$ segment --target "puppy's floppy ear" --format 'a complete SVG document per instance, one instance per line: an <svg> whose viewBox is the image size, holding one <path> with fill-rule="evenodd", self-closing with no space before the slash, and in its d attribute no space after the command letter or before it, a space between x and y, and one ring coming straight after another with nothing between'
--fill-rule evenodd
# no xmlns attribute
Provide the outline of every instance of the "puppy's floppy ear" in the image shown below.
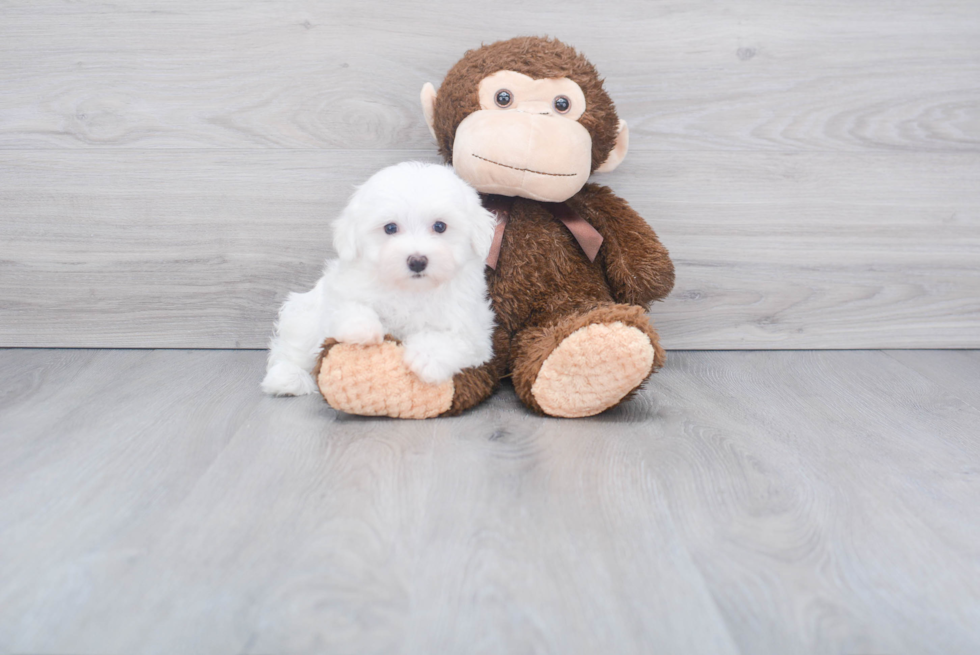
<svg viewBox="0 0 980 655"><path fill-rule="evenodd" d="M355 203L352 200L333 224L333 245L339 259L346 261L354 260L358 254L358 249L355 214L353 210Z"/></svg>
<svg viewBox="0 0 980 655"><path fill-rule="evenodd" d="M470 220L472 225L471 230L471 247L478 257L485 259L489 254L493 240L496 226L496 217L493 213L482 207L481 203L477 201L471 212Z"/></svg>

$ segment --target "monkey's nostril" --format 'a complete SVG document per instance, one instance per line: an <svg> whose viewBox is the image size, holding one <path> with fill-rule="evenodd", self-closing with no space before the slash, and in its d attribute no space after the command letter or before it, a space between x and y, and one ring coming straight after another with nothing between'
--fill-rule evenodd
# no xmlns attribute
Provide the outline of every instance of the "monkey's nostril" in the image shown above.
<svg viewBox="0 0 980 655"><path fill-rule="evenodd" d="M428 261L426 256L420 256L412 255L408 257L407 264L409 269L415 273L420 273L425 270Z"/></svg>

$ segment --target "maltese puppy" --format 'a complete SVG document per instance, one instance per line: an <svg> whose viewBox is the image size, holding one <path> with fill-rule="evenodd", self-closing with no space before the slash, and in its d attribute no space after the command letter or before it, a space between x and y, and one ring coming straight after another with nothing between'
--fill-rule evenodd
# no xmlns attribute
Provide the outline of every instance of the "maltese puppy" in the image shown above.
<svg viewBox="0 0 980 655"><path fill-rule="evenodd" d="M318 390L311 373L323 341L330 336L343 344L380 344L388 333L403 342L405 364L426 383L442 383L464 368L480 365L492 357L491 337L493 321L483 270L495 230L495 217L482 207L479 195L447 166L406 161L379 171L358 188L334 225L333 243L338 258L327 260L321 280L307 293L291 293L279 312L262 389L272 395L305 395Z"/></svg>

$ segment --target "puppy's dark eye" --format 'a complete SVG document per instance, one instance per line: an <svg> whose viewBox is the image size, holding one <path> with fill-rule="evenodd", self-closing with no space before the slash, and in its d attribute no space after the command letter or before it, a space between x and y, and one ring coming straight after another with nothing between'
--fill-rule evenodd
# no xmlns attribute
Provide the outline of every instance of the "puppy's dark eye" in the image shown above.
<svg viewBox="0 0 980 655"><path fill-rule="evenodd" d="M513 100L511 92L505 89L500 89L495 95L495 102L499 107L504 108L510 106Z"/></svg>
<svg viewBox="0 0 980 655"><path fill-rule="evenodd" d="M566 113L570 110L571 104L569 99L565 96L557 96L553 102L555 109L560 113Z"/></svg>
<svg viewBox="0 0 980 655"><path fill-rule="evenodd" d="M393 223L389 223L384 226L384 230L386 234L391 235L397 233L398 229L397 224Z"/></svg>
<svg viewBox="0 0 980 655"><path fill-rule="evenodd" d="M447 230L447 226L443 221L438 221L433 224L433 230L437 233L443 233Z"/></svg>

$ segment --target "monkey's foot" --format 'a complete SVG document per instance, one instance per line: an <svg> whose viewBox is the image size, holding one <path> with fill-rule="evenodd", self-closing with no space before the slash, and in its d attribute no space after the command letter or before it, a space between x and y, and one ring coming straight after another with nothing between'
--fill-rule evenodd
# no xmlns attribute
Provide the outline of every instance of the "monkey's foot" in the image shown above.
<svg viewBox="0 0 980 655"><path fill-rule="evenodd" d="M380 345L364 346L337 343L329 340L324 345L317 368L314 372L319 390L328 404L339 411L365 416L384 416L396 418L419 419L434 417L446 412L453 406L454 386L452 379L436 385L425 383L409 370L403 359L403 348L398 342L387 340Z"/></svg>
<svg viewBox="0 0 980 655"><path fill-rule="evenodd" d="M655 348L650 338L641 330L618 321L611 323L596 323L580 328L561 341L543 363L531 388L534 399L545 413L556 417L573 418L595 415L615 405L643 382L653 371L655 356Z"/></svg>

